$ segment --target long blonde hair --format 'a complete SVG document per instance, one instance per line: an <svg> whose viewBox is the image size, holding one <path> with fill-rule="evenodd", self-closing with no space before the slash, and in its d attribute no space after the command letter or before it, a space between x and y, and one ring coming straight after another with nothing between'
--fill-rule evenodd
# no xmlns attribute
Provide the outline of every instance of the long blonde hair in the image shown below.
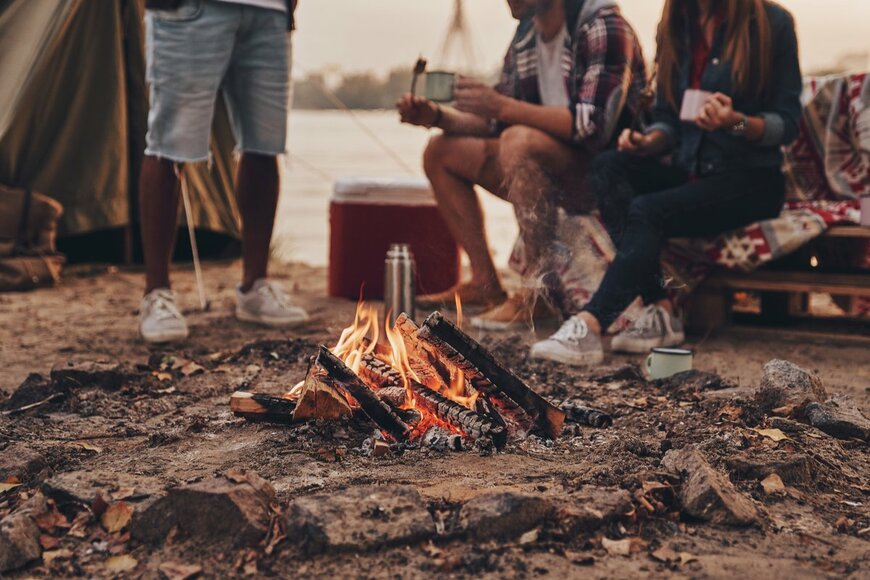
<svg viewBox="0 0 870 580"><path fill-rule="evenodd" d="M765 6L767 0L712 0L712 10L723 10L725 26L724 58L731 62L734 88L737 94L754 94L758 96L764 95L769 87L772 56L772 36ZM674 93L675 80L679 76L681 52L691 51L691 47L682 45L687 36L684 27L686 22L685 13L690 3L694 4L697 0L666 0L661 21L658 30L658 48L657 52L658 84L668 102L676 109L677 99ZM753 36L752 18L757 22L757 31Z"/></svg>

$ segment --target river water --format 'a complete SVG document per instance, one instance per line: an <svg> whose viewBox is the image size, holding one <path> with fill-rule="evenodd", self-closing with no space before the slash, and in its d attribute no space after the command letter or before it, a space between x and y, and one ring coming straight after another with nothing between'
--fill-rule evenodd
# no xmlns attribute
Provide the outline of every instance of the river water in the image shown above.
<svg viewBox="0 0 870 580"><path fill-rule="evenodd" d="M328 210L335 180L344 177L407 177L411 174L386 152L358 126L349 113L338 111L292 111L290 116L289 143L290 157L285 168L273 242L273 253L279 260L304 262L318 266L327 266L329 233ZM429 136L428 130L399 124L397 115L390 111L365 112L355 111L355 115L412 169L415 175L422 176L421 156ZM515 218L509 204L483 191L480 195L484 208L490 244L498 267L504 267L517 232Z"/></svg>

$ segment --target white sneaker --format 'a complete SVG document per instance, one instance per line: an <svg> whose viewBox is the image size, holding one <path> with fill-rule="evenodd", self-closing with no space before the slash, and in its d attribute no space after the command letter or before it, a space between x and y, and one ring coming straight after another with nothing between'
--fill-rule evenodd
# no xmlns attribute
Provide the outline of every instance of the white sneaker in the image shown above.
<svg viewBox="0 0 870 580"><path fill-rule="evenodd" d="M188 328L183 316L176 306L176 297L174 292L167 288L158 288L148 293L143 299L139 309L139 332L143 339L150 343L160 343L183 340L188 337Z"/></svg>
<svg viewBox="0 0 870 580"><path fill-rule="evenodd" d="M575 316L565 321L559 330L549 338L533 345L530 354L532 358L550 360L574 366L583 366L599 364L604 360L601 337L591 332L583 319Z"/></svg>
<svg viewBox="0 0 870 580"><path fill-rule="evenodd" d="M308 314L302 308L291 305L287 296L283 291L279 283L264 278L256 281L248 293L243 293L238 286L236 293L237 298L236 317L240 320L275 327L288 327L302 324L308 321Z"/></svg>
<svg viewBox="0 0 870 580"><path fill-rule="evenodd" d="M681 321L659 305L651 304L645 308L640 317L626 330L613 337L611 344L612 350L622 352L644 354L655 348L679 346L686 340Z"/></svg>

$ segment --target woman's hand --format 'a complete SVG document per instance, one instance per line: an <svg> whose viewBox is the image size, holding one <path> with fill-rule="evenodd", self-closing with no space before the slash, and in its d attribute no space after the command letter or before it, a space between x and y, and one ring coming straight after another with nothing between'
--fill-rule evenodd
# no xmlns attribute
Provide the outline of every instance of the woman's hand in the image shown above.
<svg viewBox="0 0 870 580"><path fill-rule="evenodd" d="M664 152L667 146L667 137L664 132L658 130L645 134L629 129L625 129L621 134L618 140L618 150L640 157L649 157L658 155Z"/></svg>
<svg viewBox="0 0 870 580"><path fill-rule="evenodd" d="M696 124L702 129L709 131L714 131L724 128L730 128L737 124L742 117L734 111L732 98L722 93L714 93L707 101L696 119Z"/></svg>
<svg viewBox="0 0 870 580"><path fill-rule="evenodd" d="M400 99L396 104L400 117L401 122L413 125L431 128L438 119L438 105L422 97L416 96L406 93Z"/></svg>

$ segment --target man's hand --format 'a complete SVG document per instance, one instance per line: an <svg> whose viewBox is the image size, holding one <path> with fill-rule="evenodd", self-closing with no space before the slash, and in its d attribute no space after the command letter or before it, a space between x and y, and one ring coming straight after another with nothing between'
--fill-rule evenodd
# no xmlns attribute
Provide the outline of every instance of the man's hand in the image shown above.
<svg viewBox="0 0 870 580"><path fill-rule="evenodd" d="M459 76L454 93L455 108L461 111L477 115L486 119L500 119L503 108L509 98L499 93L493 88L477 80Z"/></svg>
<svg viewBox="0 0 870 580"><path fill-rule="evenodd" d="M618 140L618 150L626 152L639 157L649 157L658 155L664 152L667 146L667 136L661 131L657 130L647 134L625 129L621 134Z"/></svg>
<svg viewBox="0 0 870 580"><path fill-rule="evenodd" d="M696 124L701 128L707 131L713 131L727 127L731 127L737 123L742 117L734 111L732 98L722 93L714 93L707 101L696 120Z"/></svg>
<svg viewBox="0 0 870 580"><path fill-rule="evenodd" d="M400 113L400 120L403 123L430 128L434 125L438 118L438 105L422 97L416 96L406 92L395 105Z"/></svg>

